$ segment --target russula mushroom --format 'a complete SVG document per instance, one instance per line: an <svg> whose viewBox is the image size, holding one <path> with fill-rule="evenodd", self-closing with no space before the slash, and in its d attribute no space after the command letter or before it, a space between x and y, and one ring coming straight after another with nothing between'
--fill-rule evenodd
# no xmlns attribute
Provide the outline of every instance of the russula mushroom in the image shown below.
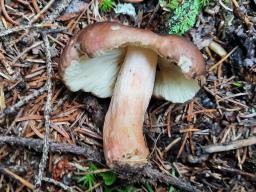
<svg viewBox="0 0 256 192"><path fill-rule="evenodd" d="M156 97L163 98L169 101L180 103L184 102L193 98L199 89L198 78L205 73L205 66L203 57L199 50L189 41L184 38L173 35L162 36L147 30L134 28L115 23L105 22L91 25L83 29L71 39L61 55L60 62L60 74L64 82L70 90L75 91L82 90L103 98L112 96L110 105L106 115L103 130L103 135L104 153L107 164L111 167L116 167L129 165L135 167L147 164L147 157L149 153L143 134L143 125L145 113L152 95Z"/></svg>

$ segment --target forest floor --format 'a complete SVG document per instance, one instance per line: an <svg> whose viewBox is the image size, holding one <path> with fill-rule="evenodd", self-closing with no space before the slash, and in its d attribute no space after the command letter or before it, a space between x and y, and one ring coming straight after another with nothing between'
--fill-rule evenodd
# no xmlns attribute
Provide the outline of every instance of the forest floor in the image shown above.
<svg viewBox="0 0 256 192"><path fill-rule="evenodd" d="M183 35L192 41L201 51L205 59L207 71L205 82L197 95L191 100L181 105L152 98L145 117L144 132L150 152L149 162L150 166L136 174L128 174L129 170L124 170L120 173L109 169L105 164L102 147L102 127L110 99L100 99L88 93L68 91L58 73L58 58L69 39L83 27L96 22L113 21L140 28L145 28L160 34L167 34L170 13L161 7L157 0L149 0L133 5L136 15L119 14L114 11L106 12L99 11L99 3L95 0L88 1L68 0L51 1L1 0L0 33L0 192L34 191L39 185L41 191L143 191L219 191L256 191L256 33L256 0L240 1L233 0L225 4L221 1L210 2L197 17L196 25Z"/></svg>

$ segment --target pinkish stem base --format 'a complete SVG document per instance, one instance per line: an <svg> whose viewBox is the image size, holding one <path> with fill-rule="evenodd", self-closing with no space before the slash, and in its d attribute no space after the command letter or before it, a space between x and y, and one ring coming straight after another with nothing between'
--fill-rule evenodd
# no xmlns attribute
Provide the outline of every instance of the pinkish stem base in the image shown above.
<svg viewBox="0 0 256 192"><path fill-rule="evenodd" d="M147 158L149 151L146 145L143 133L143 128L144 116L150 100L153 91L157 61L157 54L149 49L134 47L128 47L128 48L125 60L120 70L116 83L109 109L106 115L103 131L103 139L105 159L110 167L114 167L116 165L130 165L132 166L143 165L147 162Z"/></svg>

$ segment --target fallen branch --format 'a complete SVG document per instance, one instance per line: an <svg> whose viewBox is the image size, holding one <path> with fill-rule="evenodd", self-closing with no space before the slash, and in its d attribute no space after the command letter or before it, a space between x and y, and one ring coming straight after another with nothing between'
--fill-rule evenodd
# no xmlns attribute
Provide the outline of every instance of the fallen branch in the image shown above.
<svg viewBox="0 0 256 192"><path fill-rule="evenodd" d="M114 171L119 174L120 178L127 180L131 183L146 182L154 183L158 181L167 185L171 185L176 187L182 190L183 191L194 192L198 192L198 190L188 182L174 176L162 172L154 168L153 167L153 166L149 164L143 167L136 167L136 168L129 166L121 166L115 165L116 169Z"/></svg>
<svg viewBox="0 0 256 192"><path fill-rule="evenodd" d="M39 166L39 171L36 180L36 184L37 190L41 187L41 183L44 171L47 164L48 155L49 149L49 140L50 120L50 114L52 107L51 101L52 97L52 65L51 58L49 41L46 33L42 33L42 36L45 47L44 48L46 55L46 65L47 69L46 71L47 77L46 86L48 91L47 98L44 108L45 130L44 141L43 152L41 160Z"/></svg>
<svg viewBox="0 0 256 192"><path fill-rule="evenodd" d="M171 175L168 175L163 173L158 170L153 168L150 166L146 166L144 169L143 174L144 174L151 179L154 180L154 179L159 181L160 182L164 183L168 185L172 185L180 189L190 192L198 192L198 190L193 186L189 183L185 181Z"/></svg>
<svg viewBox="0 0 256 192"><path fill-rule="evenodd" d="M81 155L87 158L88 160L97 162L102 163L103 161L103 157L102 153L92 147L91 147L87 145L83 147L77 146L77 145L62 143L57 143L50 141L49 142L49 151L52 152L65 153L69 153L77 155ZM19 146L24 147L35 150L37 152L42 152L43 150L43 140L39 139L26 138L20 137L4 136L0 136L0 145L7 144L14 146Z"/></svg>
<svg viewBox="0 0 256 192"><path fill-rule="evenodd" d="M256 144L256 136L252 136L246 139L239 140L233 141L229 143L219 144L215 144L209 145L204 147L204 152L207 153L213 153L227 151L233 150L248 146Z"/></svg>

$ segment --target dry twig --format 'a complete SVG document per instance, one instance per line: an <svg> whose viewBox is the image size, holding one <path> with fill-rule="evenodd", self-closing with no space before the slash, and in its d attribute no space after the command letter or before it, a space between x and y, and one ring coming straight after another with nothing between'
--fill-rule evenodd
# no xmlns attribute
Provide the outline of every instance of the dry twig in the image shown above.
<svg viewBox="0 0 256 192"><path fill-rule="evenodd" d="M48 183L54 184L54 185L59 187L66 191L70 192L74 192L76 191L71 188L73 187L70 187L58 181L47 177L43 177L42 180Z"/></svg>
<svg viewBox="0 0 256 192"><path fill-rule="evenodd" d="M15 63L23 56L29 51L36 47L37 47L43 43L42 41L39 41L35 43L34 44L27 48L14 59L11 64L12 65Z"/></svg>
<svg viewBox="0 0 256 192"><path fill-rule="evenodd" d="M2 12L6 19L10 22L15 25L19 25L19 23L13 20L8 14L5 8L5 0L0 0L0 4Z"/></svg>
<svg viewBox="0 0 256 192"><path fill-rule="evenodd" d="M32 28L39 28L47 26L43 24L37 24L35 25L19 25L19 26L4 30L1 30L0 33L0 37L2 37L10 34L13 33L26 30Z"/></svg>
<svg viewBox="0 0 256 192"><path fill-rule="evenodd" d="M34 188L34 185L24 179L18 175L9 170L10 169L0 167L0 172L4 173L14 178L30 189L33 190L34 190L35 186Z"/></svg>
<svg viewBox="0 0 256 192"><path fill-rule="evenodd" d="M40 9L37 3L37 0L32 0L32 4L34 8L36 11L36 13L39 13L40 11Z"/></svg>
<svg viewBox="0 0 256 192"><path fill-rule="evenodd" d="M36 14L30 22L30 24L34 23L35 22L40 18L38 17L42 17L40 16L47 11L51 6L54 2L56 0L50 0L45 7L41 10L40 11L40 12Z"/></svg>
<svg viewBox="0 0 256 192"><path fill-rule="evenodd" d="M235 47L225 56L219 61L217 63L210 67L209 71L211 71L220 65L229 58L231 54L232 54L237 50L238 46Z"/></svg>
<svg viewBox="0 0 256 192"><path fill-rule="evenodd" d="M229 167L217 165L216 168L222 172L226 172L235 174L236 175L241 175L246 177L255 182L256 180L256 175L251 173L245 172L241 170L236 169Z"/></svg>
<svg viewBox="0 0 256 192"><path fill-rule="evenodd" d="M14 113L21 107L29 102L33 99L34 99L45 92L48 89L46 88L48 87L44 86L38 90L34 90L31 94L20 99L20 101L13 105L9 107L8 107L4 110L4 114L6 115Z"/></svg>
<svg viewBox="0 0 256 192"><path fill-rule="evenodd" d="M160 7L160 3L158 1L158 3L154 9L152 14L147 24L147 27L149 27L153 20L156 15L156 14Z"/></svg>
<svg viewBox="0 0 256 192"><path fill-rule="evenodd" d="M4 66L9 75L13 75L14 73L13 69L12 68L9 63L10 62L7 62L3 54L0 52L0 61Z"/></svg>
<svg viewBox="0 0 256 192"><path fill-rule="evenodd" d="M50 47L47 35L48 34L44 33L42 35L45 46L46 59L47 71L47 77L46 86L48 91L47 98L44 109L45 127L44 144L42 158L39 165L39 170L38 175L36 181L36 187L39 188L40 188L41 184L42 176L47 163L49 148L49 140L50 120L50 114L52 106L51 102L52 96L52 80L51 82L52 74L52 64L51 60Z"/></svg>
<svg viewBox="0 0 256 192"><path fill-rule="evenodd" d="M204 151L207 153L213 153L227 151L233 150L248 146L256 144L256 136L252 136L246 139L239 140L230 142L231 143L221 144L217 144L209 145L204 147Z"/></svg>

